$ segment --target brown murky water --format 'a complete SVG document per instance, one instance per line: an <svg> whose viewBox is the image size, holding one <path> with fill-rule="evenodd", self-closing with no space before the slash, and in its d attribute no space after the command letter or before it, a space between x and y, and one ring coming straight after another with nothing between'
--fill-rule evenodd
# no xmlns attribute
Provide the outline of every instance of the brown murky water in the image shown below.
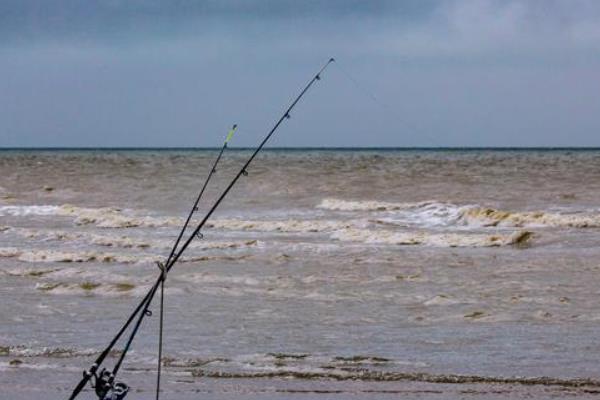
<svg viewBox="0 0 600 400"><path fill-rule="evenodd" d="M600 317L598 279L600 268L600 151L270 151L263 153L211 220L202 240L196 240L169 276L166 292L165 399L213 398L447 398L451 397L516 398L596 397L600 392ZM33 152L5 151L0 153L0 381L4 393L15 399L63 399L157 277L155 262L164 259L216 153L212 151L93 151ZM136 388L127 398L147 398L153 394L158 318L147 318L119 377ZM233 150L226 155L197 217L202 214L250 153Z"/></svg>

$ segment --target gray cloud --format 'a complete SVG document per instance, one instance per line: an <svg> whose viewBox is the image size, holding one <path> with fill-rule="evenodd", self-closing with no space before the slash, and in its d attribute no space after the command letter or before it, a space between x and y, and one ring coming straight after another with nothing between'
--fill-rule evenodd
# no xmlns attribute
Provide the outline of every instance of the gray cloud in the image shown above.
<svg viewBox="0 0 600 400"><path fill-rule="evenodd" d="M241 123L239 145L252 145L303 82L328 56L337 56L340 66L379 99L377 104L336 67L302 105L275 145L354 145L369 146L434 145L598 145L600 103L597 98L600 87L600 2L589 0L556 1L550 0L345 1L281 0L249 1L58 1L0 0L0 146L119 146L212 145L231 122Z"/></svg>
<svg viewBox="0 0 600 400"><path fill-rule="evenodd" d="M88 1L68 0L49 1L29 0L1 0L0 5L0 34L5 43L12 40L25 44L49 40L100 42L118 40L144 41L167 35L194 35L241 30L253 27L257 30L275 27L293 33L295 24L304 35L342 28L346 34L363 34L375 37L386 35L388 39L383 45L393 42L395 47L434 52L471 48L493 43L509 47L556 40L568 42L572 45L592 45L600 36L600 6L595 0L448 0L444 1L418 0L395 1L391 0L302 0L207 0L203 1L175 0L92 0Z"/></svg>
<svg viewBox="0 0 600 400"><path fill-rule="evenodd" d="M429 0L410 0L402 2L387 0L364 1L356 0L331 0L327 1L313 0L220 0L191 1L177 0L92 0L88 1L62 0L49 2L32 0L2 0L0 4L0 33L4 38L29 42L58 39L69 40L109 41L115 38L143 40L146 34L198 34L206 25L212 29L219 26L225 29L231 25L257 22L261 25L299 20L320 20L324 23L336 23L340 19L356 17L365 18L375 18L390 13L407 20L429 13L434 3Z"/></svg>

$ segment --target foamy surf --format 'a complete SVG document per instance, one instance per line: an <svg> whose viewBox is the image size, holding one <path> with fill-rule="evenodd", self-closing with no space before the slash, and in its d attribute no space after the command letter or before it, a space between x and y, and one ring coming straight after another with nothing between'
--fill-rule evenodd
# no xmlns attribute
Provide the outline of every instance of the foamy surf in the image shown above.
<svg viewBox="0 0 600 400"><path fill-rule="evenodd" d="M497 234L493 235L465 233L445 233L445 234L421 232L417 233L410 233L381 230L357 229L348 229L346 230L334 232L331 236L331 238L342 241L347 241L360 242L368 244L407 245L420 245L438 247L497 247L513 245L522 245L530 240L532 233L528 231L520 231L509 234Z"/></svg>
<svg viewBox="0 0 600 400"><path fill-rule="evenodd" d="M144 227L159 227L176 225L180 225L184 221L180 218L174 217L159 217L135 214L131 211L126 211L116 208L84 208L67 205L60 206L60 215L71 216L75 217L75 223L79 225L85 225L92 224L98 227L105 228L121 228Z"/></svg>
<svg viewBox="0 0 600 400"><path fill-rule="evenodd" d="M71 232L60 230L6 227L3 230L0 226L0 233L8 233L29 239L37 239L45 241L59 241L67 243L80 241L98 246L104 247L145 250L148 249L161 249L166 250L171 249L174 243L174 239L158 239L131 237L133 236L90 233L82 231ZM211 241L205 240L192 242L189 246L190 249L203 250L219 250L234 249L257 246L263 245L259 240L251 239L237 241L219 240Z"/></svg>
<svg viewBox="0 0 600 400"><path fill-rule="evenodd" d="M0 206L0 216L29 216L34 215L39 216L56 215L60 215L60 206L46 205L31 205L27 206L23 205L6 205L4 206Z"/></svg>
<svg viewBox="0 0 600 400"><path fill-rule="evenodd" d="M11 257L26 262L47 262L70 263L98 262L103 263L132 263L141 262L158 261L158 257L126 255L111 253L106 253L89 251L81 252L74 252L46 249L27 249L5 248L0 248L0 257Z"/></svg>
<svg viewBox="0 0 600 400"><path fill-rule="evenodd" d="M300 220L296 219L280 220L253 220L231 219L216 219L207 223L207 228L212 228L239 231L283 232L298 233L307 233L328 232L341 229L347 229L356 225L356 222L339 221L331 220Z"/></svg>
<svg viewBox="0 0 600 400"><path fill-rule="evenodd" d="M23 216L33 215L44 216L52 215L57 216L69 216L74 218L75 225L92 225L102 228L120 228L180 226L183 224L183 219L178 217L164 216L149 216L147 211L140 210L124 210L117 208L87 208L68 205L60 206L16 206L4 207L4 215ZM315 232L330 231L352 226L351 223L341 221L325 220L305 220L299 219L277 220L259 220L229 219L212 219L207 222L206 228L243 231L284 232ZM192 227L196 221L191 221Z"/></svg>
<svg viewBox="0 0 600 400"><path fill-rule="evenodd" d="M330 198L328 198L321 201L317 206L317 208L339 211L394 211L414 209L430 204L432 202L405 203L396 203L370 200L360 201L352 201Z"/></svg>
<svg viewBox="0 0 600 400"><path fill-rule="evenodd" d="M592 213L560 213L548 211L512 211L496 209L479 205L460 205L436 201L410 202L353 201L329 198L321 201L316 207L325 210L358 213L385 213L370 221L377 223L404 226L443 227L478 227L483 228L492 226L507 227L549 227L594 228L600 227L600 214ZM55 216L72 217L75 225L92 225L100 228L171 227L180 226L183 221L181 217L148 215L149 211L139 210L126 210L118 208L90 208L67 205L56 206L46 205L14 206L0 206L0 216L16 216L20 217L39 216ZM239 219L225 218L209 220L205 227L225 230L245 231L305 233L325 232L358 227L366 223L360 219L290 219L282 220L262 219ZM132 247L144 247L143 243L139 244L131 243Z"/></svg>
<svg viewBox="0 0 600 400"><path fill-rule="evenodd" d="M105 207L99 208L94 208L80 207L66 204L61 206L49 205L32 205L4 206L0 207L0 216L14 216L18 217L35 216L55 216L74 217L74 222L78 225L88 225L92 224L98 227L107 228L155 227L175 225L181 225L183 221L180 217L162 217L143 215L139 215L140 211L125 210L118 208Z"/></svg>
<svg viewBox="0 0 600 400"><path fill-rule="evenodd" d="M138 285L127 281L112 283L106 283L102 281L94 281L89 280L80 282L40 282L35 285L35 289L46 294L57 295L92 296L107 296L111 297L118 296L134 296L139 297L144 295L150 288L150 284L142 285ZM181 288L169 287L165 289L166 293L171 295L184 293Z"/></svg>
<svg viewBox="0 0 600 400"><path fill-rule="evenodd" d="M4 346L0 345L0 356L20 357L25 358L37 357L58 358L64 358L81 357L94 355L99 353L99 351L94 349L77 349L71 348L49 347L33 347L24 345L10 346Z"/></svg>
<svg viewBox="0 0 600 400"><path fill-rule="evenodd" d="M505 395L507 389L515 385L529 387L534 386L568 388L588 389L588 393L597 393L600 381L593 378L566 378L542 376L519 376L473 375L449 373L434 373L422 371L430 365L420 362L411 362L370 355L351 355L329 356L304 353L282 353L252 354L229 357L215 355L206 357L183 358L170 356L165 357L163 364L166 373L175 376L185 376L197 378L230 379L271 379L275 378L292 379L296 381L348 381L393 382L421 382L451 385L486 384L494 385L496 391ZM89 348L40 347L24 345L0 346L0 357L13 358L8 362L4 362L0 369L13 367L44 368L44 364L35 363L35 359L59 359L64 364L70 359L95 356L101 352L97 349ZM155 366L155 358L140 356L134 357L142 370ZM121 352L114 350L109 353L108 357L118 357ZM313 389L315 393L323 393L322 390ZM289 393L298 393L294 389ZM339 391L332 392L339 396Z"/></svg>
<svg viewBox="0 0 600 400"><path fill-rule="evenodd" d="M544 226L577 228L596 228L600 227L600 215L596 214L561 214L541 211L529 212L514 212L482 207L474 207L464 210L461 215L460 220L464 225L485 226L526 227L537 227Z"/></svg>
<svg viewBox="0 0 600 400"><path fill-rule="evenodd" d="M324 199L318 204L317 208L335 211L384 213L388 216L374 220L386 224L415 224L423 226L438 226L443 225L450 226L485 227L495 226L510 227L558 227L581 228L600 228L600 214L594 213L559 213L548 211L510 211L496 209L479 205L463 205L434 201L430 201L407 203L399 203L372 201L352 201L337 199Z"/></svg>
<svg viewBox="0 0 600 400"><path fill-rule="evenodd" d="M90 240L95 245L107 247L133 248L142 249L152 248L157 249L171 249L173 245L173 240L145 240L137 239L126 236L91 235ZM190 243L189 248L199 250L214 250L237 249L247 247L259 246L262 244L257 240L244 240L242 241L198 241Z"/></svg>
<svg viewBox="0 0 600 400"><path fill-rule="evenodd" d="M119 264L144 264L155 263L159 261L164 261L165 256L157 254L128 254L88 251L80 252L45 249L32 249L0 248L0 258L13 258L23 262L36 263L96 263ZM197 254L191 254L180 257L179 262L183 263L213 261L241 261L251 256L247 254L232 255L226 254L215 255Z"/></svg>

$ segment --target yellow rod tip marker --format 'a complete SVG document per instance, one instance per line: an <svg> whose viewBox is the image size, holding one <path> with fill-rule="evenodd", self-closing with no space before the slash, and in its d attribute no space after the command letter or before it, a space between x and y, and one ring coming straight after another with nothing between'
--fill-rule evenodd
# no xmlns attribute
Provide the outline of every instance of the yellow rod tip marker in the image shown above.
<svg viewBox="0 0 600 400"><path fill-rule="evenodd" d="M225 143L228 143L231 139L232 138L235 131L237 129L237 125L235 123L230 131L229 131L225 141Z"/></svg>

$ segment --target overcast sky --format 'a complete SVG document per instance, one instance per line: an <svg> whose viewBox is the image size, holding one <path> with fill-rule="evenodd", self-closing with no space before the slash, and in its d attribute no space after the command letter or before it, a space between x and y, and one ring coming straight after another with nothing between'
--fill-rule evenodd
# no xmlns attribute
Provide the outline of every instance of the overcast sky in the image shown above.
<svg viewBox="0 0 600 400"><path fill-rule="evenodd" d="M302 101L271 144L281 146L600 146L600 0L450 0L446 1L254 0L165 1L153 0L0 0L0 147L127 146L218 146L232 123L240 125L234 145L251 147L263 136L303 86L330 56L338 59Z"/></svg>

